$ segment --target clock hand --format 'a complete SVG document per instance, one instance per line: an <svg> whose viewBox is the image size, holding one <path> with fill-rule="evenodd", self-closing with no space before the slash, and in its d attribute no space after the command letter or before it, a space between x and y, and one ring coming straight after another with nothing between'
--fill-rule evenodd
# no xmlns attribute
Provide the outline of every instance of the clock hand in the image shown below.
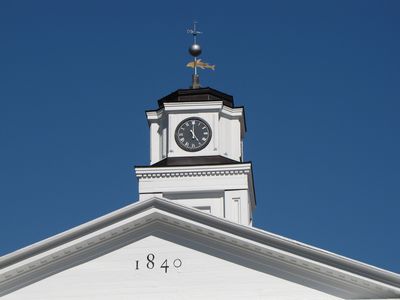
<svg viewBox="0 0 400 300"><path fill-rule="evenodd" d="M194 130L190 130L190 131L192 134L192 139L196 139L199 143L200 142L196 135L195 136Z"/></svg>

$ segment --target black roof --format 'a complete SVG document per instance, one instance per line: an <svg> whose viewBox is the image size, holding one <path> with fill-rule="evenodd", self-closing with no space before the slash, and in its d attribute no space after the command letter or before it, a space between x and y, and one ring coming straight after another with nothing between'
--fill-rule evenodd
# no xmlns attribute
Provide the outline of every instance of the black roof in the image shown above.
<svg viewBox="0 0 400 300"><path fill-rule="evenodd" d="M205 165L209 165L240 164L241 162L234 160L221 156L215 155L217 156L197 156L191 157L193 156L187 157L168 157L150 166L151 167L159 167L180 166L186 166Z"/></svg>
<svg viewBox="0 0 400 300"><path fill-rule="evenodd" d="M193 89L179 89L172 93L158 100L158 104L161 109L166 102L185 102L214 101L223 101L224 105L231 107L234 107L234 103L233 96L224 93L216 90L209 87Z"/></svg>

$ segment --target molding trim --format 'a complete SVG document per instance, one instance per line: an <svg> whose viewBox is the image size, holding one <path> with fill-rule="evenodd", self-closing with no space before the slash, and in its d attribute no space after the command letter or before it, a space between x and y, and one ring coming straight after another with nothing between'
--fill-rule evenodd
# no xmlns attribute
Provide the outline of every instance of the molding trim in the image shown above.
<svg viewBox="0 0 400 300"><path fill-rule="evenodd" d="M223 104L223 101L215 101L211 100L206 102L177 102L165 103L165 107L156 110L152 110L146 111L146 114L148 121L156 121L162 118L165 113L183 111L191 112L192 111L198 112L199 111L208 111L221 112L224 116L235 117L239 118L243 117L244 109L243 107L234 107L236 108L229 107Z"/></svg>
<svg viewBox="0 0 400 300"><path fill-rule="evenodd" d="M243 163L239 164L221 165L199 166L189 166L167 167L135 167L136 176L139 178L149 178L172 177L184 177L207 176L222 176L241 175L245 174L247 175L251 174L251 163Z"/></svg>
<svg viewBox="0 0 400 300"><path fill-rule="evenodd" d="M313 247L255 228L241 225L159 198L153 198L134 204L48 239L0 258L0 266L3 270L0 274L0 290L9 291L16 285L29 284L38 278L31 274L38 274L45 277L50 275L43 268L49 265L62 263L63 259L73 259L76 263L76 257L87 250L92 253L104 252L105 245L111 242L114 248L118 243L127 242L126 237L134 232L142 236L151 234L152 224L161 222L162 228L167 224L178 229L196 233L213 241L221 242L231 249L240 249L263 259L256 259L258 263L266 263L266 259L276 261L288 266L295 266L296 274L311 281L317 273L317 280L338 290L343 289L342 293L361 293L367 298L400 297L400 275L371 266Z"/></svg>

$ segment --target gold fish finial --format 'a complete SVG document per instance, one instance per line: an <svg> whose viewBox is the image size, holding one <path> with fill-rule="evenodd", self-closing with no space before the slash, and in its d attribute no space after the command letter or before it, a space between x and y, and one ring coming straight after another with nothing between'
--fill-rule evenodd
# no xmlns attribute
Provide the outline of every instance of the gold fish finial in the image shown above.
<svg viewBox="0 0 400 300"><path fill-rule="evenodd" d="M197 60L189 62L186 66L191 68L195 68L196 67L200 68L204 70L205 69L210 69L214 71L215 71L215 65L211 65L207 63L202 61L201 59L197 59Z"/></svg>

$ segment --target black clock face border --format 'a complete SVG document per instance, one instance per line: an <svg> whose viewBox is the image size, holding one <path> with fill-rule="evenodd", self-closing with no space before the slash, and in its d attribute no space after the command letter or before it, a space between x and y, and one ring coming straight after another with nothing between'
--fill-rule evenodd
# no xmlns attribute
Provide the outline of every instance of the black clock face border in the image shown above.
<svg viewBox="0 0 400 300"><path fill-rule="evenodd" d="M180 122L175 131L175 140L178 146L182 149L186 151L192 152L196 152L201 150L205 148L209 143L211 141L212 133L211 129L208 123L204 120L200 118L196 117L189 117Z"/></svg>

